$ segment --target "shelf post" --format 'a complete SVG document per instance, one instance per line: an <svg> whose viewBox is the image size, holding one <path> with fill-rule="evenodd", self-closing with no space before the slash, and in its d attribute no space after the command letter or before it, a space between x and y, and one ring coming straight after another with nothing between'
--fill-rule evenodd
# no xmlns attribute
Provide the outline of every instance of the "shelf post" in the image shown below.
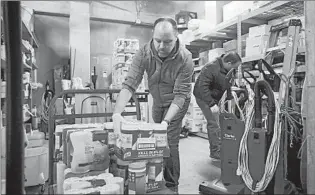
<svg viewBox="0 0 315 195"><path fill-rule="evenodd" d="M20 1L6 1L4 4L4 23L6 46L7 72L6 101L7 108L6 113L7 119L6 130L6 151L7 155L6 164L6 194L24 194L24 134L22 108L23 103L22 88L22 76L23 70L22 66L21 45L21 40L22 36L21 29L21 14Z"/></svg>
<svg viewBox="0 0 315 195"><path fill-rule="evenodd" d="M315 51L315 23L314 19L315 5L315 1L304 1L305 23L305 32L306 54L306 65L307 69L306 73L307 83L307 97L315 97L315 59L314 55ZM306 131L307 147L307 194L315 194L315 154L314 150L315 146L315 107L313 102L313 98L306 98L306 101L308 101L306 124Z"/></svg>

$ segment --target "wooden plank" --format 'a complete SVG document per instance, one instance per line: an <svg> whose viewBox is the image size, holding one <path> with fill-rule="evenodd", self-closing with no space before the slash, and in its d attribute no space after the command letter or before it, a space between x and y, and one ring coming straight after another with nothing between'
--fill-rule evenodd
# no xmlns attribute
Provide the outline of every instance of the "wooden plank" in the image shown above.
<svg viewBox="0 0 315 195"><path fill-rule="evenodd" d="M305 23L306 51L307 81L307 97L315 97L315 59L314 55L315 51L315 23L314 19L315 5L315 1L305 1ZM313 98L307 98L308 104L309 106L307 110L306 130L307 148L307 194L315 194L315 154L314 150L315 146L315 110L314 105Z"/></svg>

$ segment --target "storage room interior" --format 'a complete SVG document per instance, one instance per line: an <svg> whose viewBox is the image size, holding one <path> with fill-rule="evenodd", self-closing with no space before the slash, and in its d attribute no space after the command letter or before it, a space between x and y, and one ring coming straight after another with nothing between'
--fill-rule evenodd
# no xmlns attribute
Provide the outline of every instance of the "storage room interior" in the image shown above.
<svg viewBox="0 0 315 195"><path fill-rule="evenodd" d="M8 1L1 1L1 127L0 193L48 194L215 194L314 194L315 170L313 149L315 122L307 119L315 117L310 97L313 93L314 58L310 54L315 52L315 27L311 12L315 12L315 3L310 1L118 1L21 1L16 4ZM188 53L192 61L192 74L189 82L191 99L186 112L180 120L179 157L180 166L177 185L169 188L168 183L172 180L179 164L175 164L174 149L170 147L169 129L176 122L166 119L170 112L164 114L161 122L155 122L157 101L154 95L154 85L149 71L145 69L142 80L120 115L119 128L124 135L116 136L116 102L124 98L118 96L126 87L135 58L141 49L148 45L155 52L151 47L156 43L154 22L159 18L169 18L176 23L176 38L180 44L179 49ZM223 90L219 99L203 108L194 90L201 82L205 82L210 90L221 81L213 77L212 84L207 83L198 77L209 78L207 66L214 65L217 61L224 74L224 87L215 90ZM210 109L220 132L216 135L222 144L218 158L213 157L211 126L205 109ZM241 64L227 71L224 59L230 54L237 55ZM16 69L22 69L20 89L12 78ZM15 149L12 142L22 133L25 146ZM161 147L161 131L167 123L165 132L167 146ZM144 161L145 165L143 190L139 167ZM93 147L94 160L88 161L87 147ZM178 58L152 56L162 63ZM20 6L20 18L16 19L12 14L15 7ZM15 66L14 56L19 58L21 52L22 65ZM254 114L260 104L262 116ZM21 178L12 187L13 176ZM101 150L103 159L94 159ZM16 99L8 97L22 91ZM262 90L258 84L267 85L268 89ZM17 28L21 28L21 34L13 33ZM155 178L150 178L153 165ZM20 35L22 42L13 41ZM163 109L171 110L176 98L169 107ZM141 56L140 64L148 57ZM257 118L263 119L260 123L253 120ZM261 102L257 100L259 89ZM174 87L172 95L177 98ZM75 164L76 159L84 164ZM266 130L258 133L257 128ZM13 130L22 127L22 131ZM14 116L19 111L22 115ZM21 49L17 51L17 43ZM19 21L21 25L13 24Z"/></svg>

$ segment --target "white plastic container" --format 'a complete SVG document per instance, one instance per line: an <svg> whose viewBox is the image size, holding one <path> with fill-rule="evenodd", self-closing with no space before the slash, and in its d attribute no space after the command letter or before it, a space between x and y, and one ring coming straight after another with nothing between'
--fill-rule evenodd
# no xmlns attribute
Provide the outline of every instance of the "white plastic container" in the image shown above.
<svg viewBox="0 0 315 195"><path fill-rule="evenodd" d="M42 147L39 147L35 148L29 148L25 149L25 178L26 176L25 186L35 186L41 184L43 184L48 178L48 148ZM41 175L43 172L44 181L41 180L43 180Z"/></svg>
<svg viewBox="0 0 315 195"><path fill-rule="evenodd" d="M6 180L2 179L1 181L0 190L1 194L6 194Z"/></svg>

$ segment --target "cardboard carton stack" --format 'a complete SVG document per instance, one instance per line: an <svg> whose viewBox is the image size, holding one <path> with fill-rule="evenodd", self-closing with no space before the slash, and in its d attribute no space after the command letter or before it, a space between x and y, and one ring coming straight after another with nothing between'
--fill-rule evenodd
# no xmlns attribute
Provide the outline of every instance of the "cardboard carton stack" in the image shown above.
<svg viewBox="0 0 315 195"><path fill-rule="evenodd" d="M266 50L267 50L269 45L270 29L271 26L269 25L259 25L261 26L257 26L249 28L249 35L247 39L246 40L246 52L245 50L246 57L253 56L257 56L265 54Z"/></svg>
<svg viewBox="0 0 315 195"><path fill-rule="evenodd" d="M196 100L194 96L192 94L191 99L191 101L187 112L183 120L183 126L189 130L189 132L195 133L199 132L203 132L204 131L203 127L204 128L205 119L201 109L200 108L196 102ZM192 91L194 87L194 83L192 83Z"/></svg>
<svg viewBox="0 0 315 195"><path fill-rule="evenodd" d="M238 51L238 47L237 40L230 40L232 41L228 41L224 43L223 42L223 46L225 53L233 52L237 52ZM241 36L242 46L242 53L238 55L241 55L241 57L245 57L246 40L248 36L248 34L245 34Z"/></svg>
<svg viewBox="0 0 315 195"><path fill-rule="evenodd" d="M114 152L111 158L110 172L115 176L119 172L117 168L119 167L118 162L122 163L128 166L128 164L136 162L146 162L146 192L151 192L159 190L163 188L165 184L163 177L163 157L167 157L171 154L168 146L167 135L167 127L161 124L151 123L146 123L138 121L133 122L129 121L127 122L122 122L120 128L121 126L121 135L118 139L114 136L109 136L109 143L115 143L114 148ZM105 128L108 128L108 132L113 132L113 125L109 123L105 125ZM128 182L125 182L125 185L128 185Z"/></svg>

